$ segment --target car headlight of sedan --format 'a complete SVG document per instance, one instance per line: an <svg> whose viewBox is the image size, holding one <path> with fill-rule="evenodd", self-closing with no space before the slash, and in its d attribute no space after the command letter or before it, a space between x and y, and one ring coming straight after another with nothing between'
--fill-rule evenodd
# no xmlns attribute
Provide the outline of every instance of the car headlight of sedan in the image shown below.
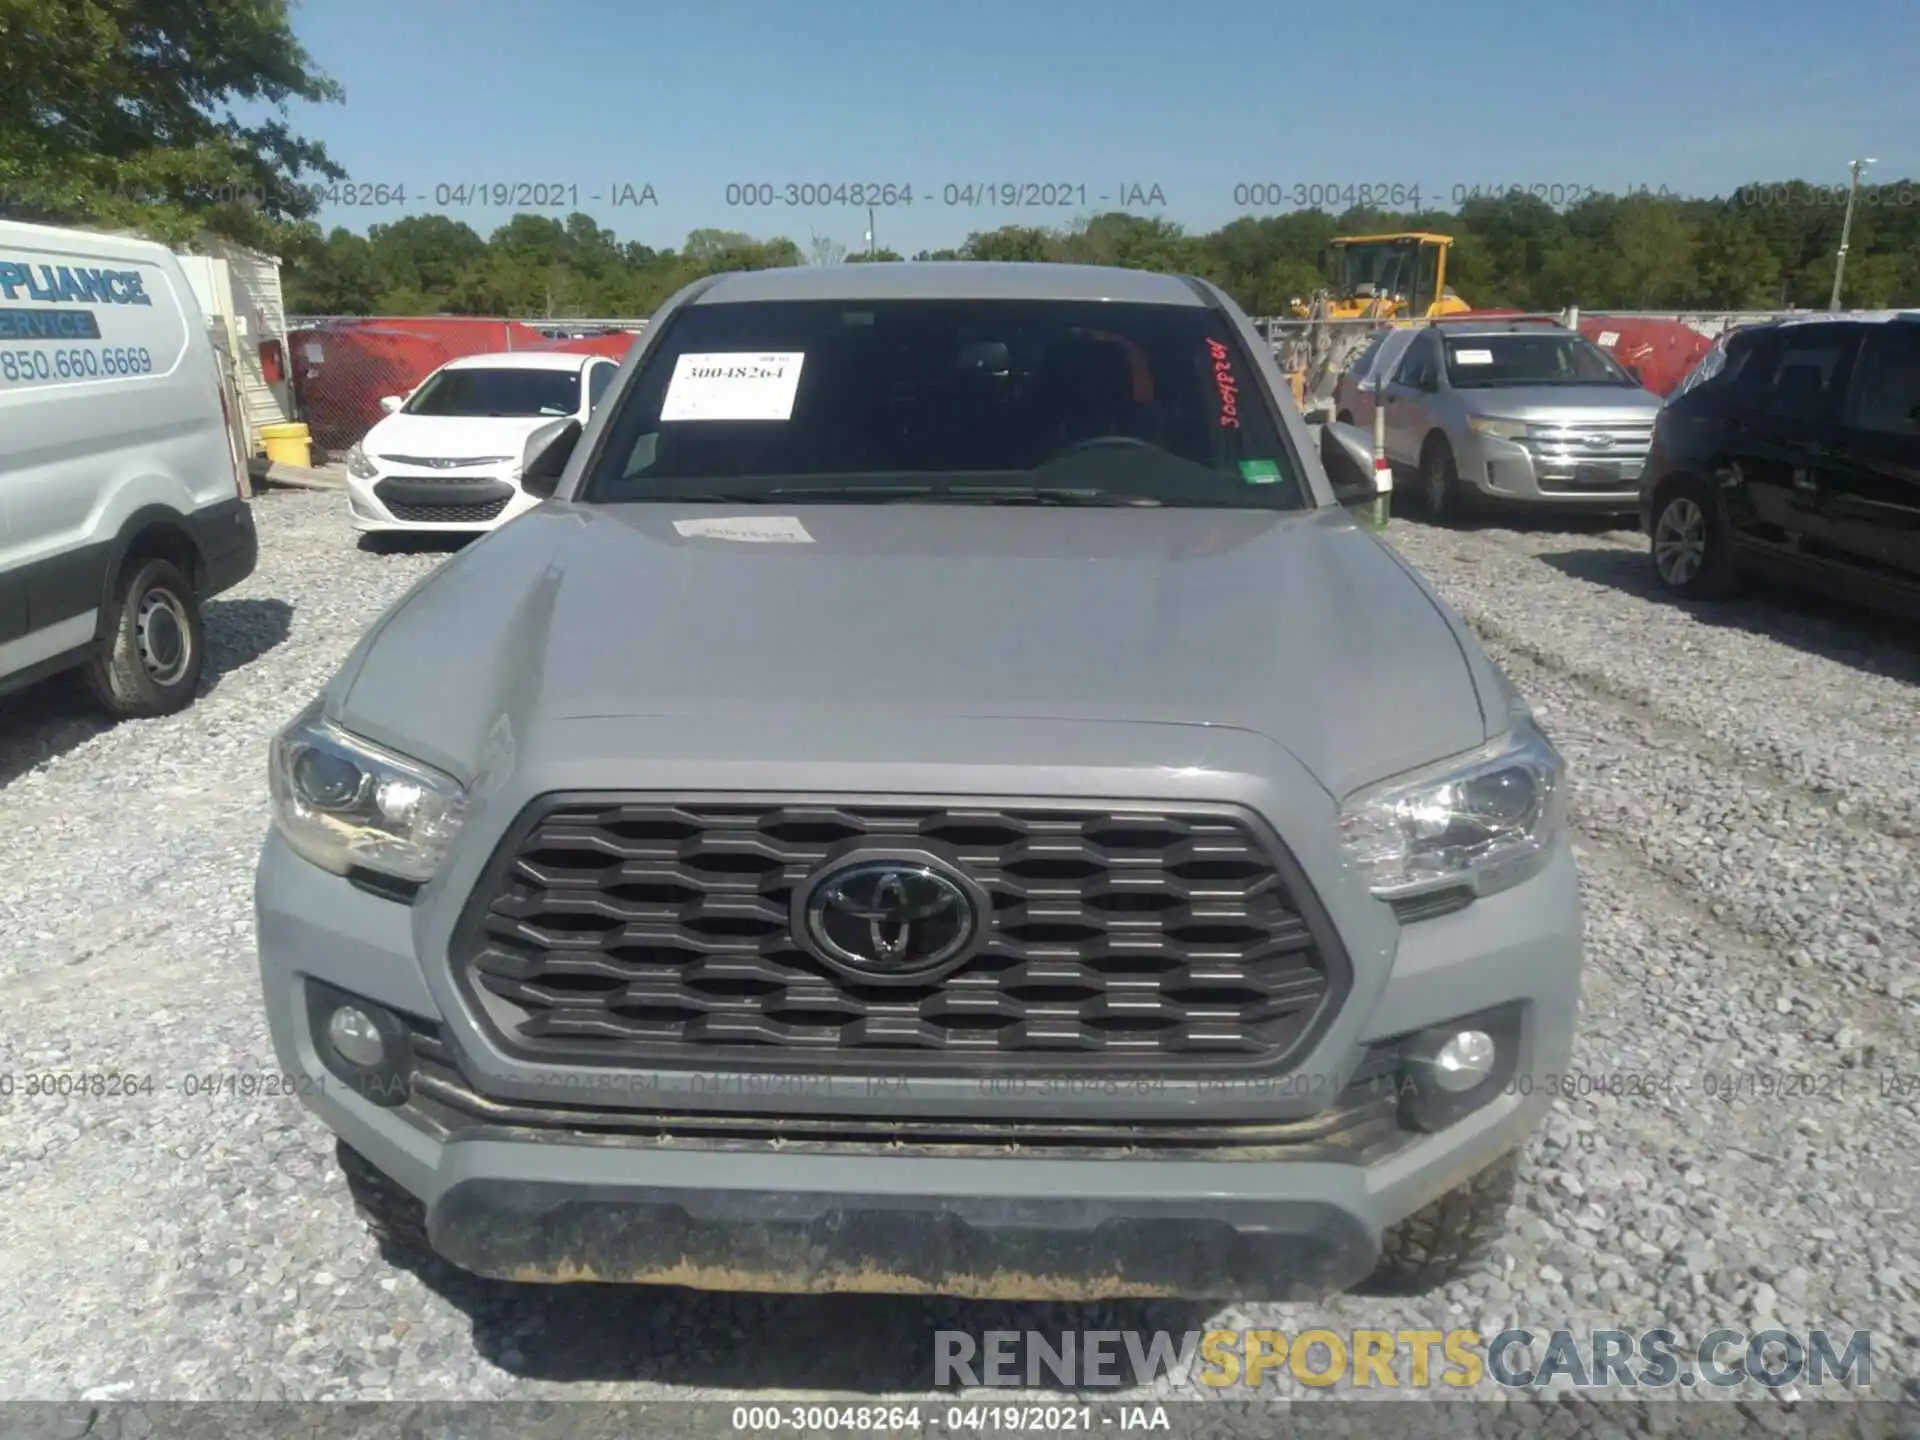
<svg viewBox="0 0 1920 1440"><path fill-rule="evenodd" d="M1565 766L1562 758L1520 705L1506 734L1478 750L1355 792L1341 807L1340 828L1343 848L1376 897L1391 900L1458 888L1483 896L1510 887L1538 872L1550 857L1565 820Z"/></svg>
<svg viewBox="0 0 1920 1440"><path fill-rule="evenodd" d="M1526 422L1510 419L1474 415L1468 418L1469 428L1476 433L1493 438L1518 441L1527 438L1531 430Z"/></svg>
<svg viewBox="0 0 1920 1440"><path fill-rule="evenodd" d="M467 793L455 780L427 766L356 737L325 719L317 701L274 738L269 756L273 822L297 854L335 875L365 869L406 881L425 882L436 873L467 812Z"/></svg>
<svg viewBox="0 0 1920 1440"><path fill-rule="evenodd" d="M350 475L363 480L376 478L379 472L366 455L362 444L356 443L350 449L346 458L346 466Z"/></svg>

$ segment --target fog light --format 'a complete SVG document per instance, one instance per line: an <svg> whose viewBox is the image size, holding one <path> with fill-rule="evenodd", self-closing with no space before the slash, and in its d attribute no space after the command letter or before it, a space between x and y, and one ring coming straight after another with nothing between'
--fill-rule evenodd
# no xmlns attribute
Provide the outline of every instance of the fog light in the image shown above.
<svg viewBox="0 0 1920 1440"><path fill-rule="evenodd" d="M377 1024L365 1012L351 1005L344 1005L334 1010L327 1023L326 1032L328 1040L343 1059L355 1066L371 1069L380 1065L386 1057L385 1046Z"/></svg>
<svg viewBox="0 0 1920 1440"><path fill-rule="evenodd" d="M401 1106L408 1101L413 1060L412 1033L408 1022L378 1004L310 978L306 982L307 1023L318 1058L329 1074L354 1094L383 1107Z"/></svg>
<svg viewBox="0 0 1920 1440"><path fill-rule="evenodd" d="M1490 1074L1497 1058L1497 1048L1491 1036L1481 1030L1466 1030L1451 1036L1434 1054L1432 1062L1433 1081L1440 1089L1455 1093L1471 1090Z"/></svg>
<svg viewBox="0 0 1920 1440"><path fill-rule="evenodd" d="M1524 1051L1523 1005L1511 1003L1458 1016L1401 1040L1400 1120L1408 1128L1431 1134L1457 1123L1510 1088L1516 1067Z"/></svg>

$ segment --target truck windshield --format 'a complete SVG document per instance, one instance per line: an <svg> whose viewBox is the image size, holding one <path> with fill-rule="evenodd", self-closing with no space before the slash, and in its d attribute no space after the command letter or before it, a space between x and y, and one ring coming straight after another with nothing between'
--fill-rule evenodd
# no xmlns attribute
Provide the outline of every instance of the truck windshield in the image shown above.
<svg viewBox="0 0 1920 1440"><path fill-rule="evenodd" d="M1294 510L1309 502L1250 358L1223 317L1204 307L1034 301L875 300L694 304L673 317L619 405L579 498L604 503L689 499L776 503L802 497L838 502L1176 505Z"/></svg>
<svg viewBox="0 0 1920 1440"><path fill-rule="evenodd" d="M1550 385L1602 385L1638 388L1638 382L1598 347L1577 334L1484 334L1447 337L1446 358L1448 380L1454 389Z"/></svg>
<svg viewBox="0 0 1920 1440"><path fill-rule="evenodd" d="M574 370L496 367L443 369L427 380L404 405L402 414L441 417L516 417L575 415L580 405L580 375Z"/></svg>

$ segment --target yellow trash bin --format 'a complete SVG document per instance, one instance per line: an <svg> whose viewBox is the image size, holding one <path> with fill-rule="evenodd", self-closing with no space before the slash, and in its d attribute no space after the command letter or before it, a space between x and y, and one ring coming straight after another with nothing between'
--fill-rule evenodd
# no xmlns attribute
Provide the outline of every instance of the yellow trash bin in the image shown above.
<svg viewBox="0 0 1920 1440"><path fill-rule="evenodd" d="M284 423L262 426L259 433L264 444L267 458L270 462L308 468L311 463L311 439L309 427L303 423Z"/></svg>

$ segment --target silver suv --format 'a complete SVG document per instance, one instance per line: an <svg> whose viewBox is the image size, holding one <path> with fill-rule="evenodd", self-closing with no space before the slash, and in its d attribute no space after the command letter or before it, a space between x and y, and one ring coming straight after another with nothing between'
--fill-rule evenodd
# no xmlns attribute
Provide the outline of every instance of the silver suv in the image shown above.
<svg viewBox="0 0 1920 1440"><path fill-rule="evenodd" d="M1298 1298L1361 1281L1428 1289L1469 1260L1507 1216L1516 1161L1571 1054L1581 970L1581 916L1559 755L1456 615L1340 502L1268 350L1243 314L1208 283L1134 271L984 264L809 267L710 278L669 302L584 428L568 421L522 477L546 500L461 552L394 606L271 749L274 826L258 865L257 924L266 1008L278 1057L339 1143L348 1185L379 1233L484 1274L524 1281L612 1280L782 1291L914 1292L1066 1299L1129 1296Z"/></svg>
<svg viewBox="0 0 1920 1440"><path fill-rule="evenodd" d="M1415 495L1433 518L1456 518L1472 509L1501 502L1610 511L1637 510L1639 480L1662 401L1642 386L1637 375L1576 332L1549 320L1439 320L1420 327L1377 392L1385 411L1386 449L1396 469L1409 475Z"/></svg>

